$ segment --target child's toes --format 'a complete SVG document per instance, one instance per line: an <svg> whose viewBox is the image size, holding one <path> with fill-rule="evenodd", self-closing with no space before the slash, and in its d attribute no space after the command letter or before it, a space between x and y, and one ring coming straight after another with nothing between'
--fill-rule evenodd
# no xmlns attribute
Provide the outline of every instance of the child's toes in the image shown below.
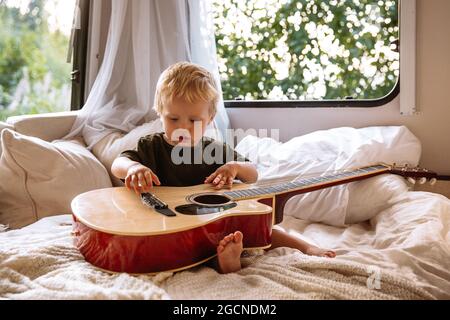
<svg viewBox="0 0 450 320"><path fill-rule="evenodd" d="M243 238L243 236L242 232L238 231L237 231L233 234L234 237L234 241L237 242L241 242Z"/></svg>
<svg viewBox="0 0 450 320"><path fill-rule="evenodd" d="M226 246L228 242L224 239L219 242L219 246L221 246L225 247Z"/></svg>

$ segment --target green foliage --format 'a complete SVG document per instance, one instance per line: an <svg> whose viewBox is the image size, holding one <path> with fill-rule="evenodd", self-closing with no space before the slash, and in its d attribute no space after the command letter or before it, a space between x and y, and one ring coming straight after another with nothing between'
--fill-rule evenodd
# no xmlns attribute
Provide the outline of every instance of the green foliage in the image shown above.
<svg viewBox="0 0 450 320"><path fill-rule="evenodd" d="M54 32L49 32L46 13L44 9L45 0L30 0L26 14L22 14L19 8L8 7L5 2L0 0L0 121L12 115L60 111L67 109L70 103L70 80L71 65L65 63L68 46L68 37L58 31Z"/></svg>
<svg viewBox="0 0 450 320"><path fill-rule="evenodd" d="M398 53L392 51L391 42L398 38L398 5L396 0L331 0L327 1L315 0L215 0L216 44L223 91L225 100L242 99L308 100L319 99L341 99L349 96L358 99L371 99L380 98L388 94L396 84L398 76Z"/></svg>

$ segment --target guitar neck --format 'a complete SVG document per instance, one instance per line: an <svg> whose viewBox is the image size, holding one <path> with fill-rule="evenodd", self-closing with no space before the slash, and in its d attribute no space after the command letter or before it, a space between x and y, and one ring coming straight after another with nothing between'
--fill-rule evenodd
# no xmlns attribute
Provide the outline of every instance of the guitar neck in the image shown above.
<svg viewBox="0 0 450 320"><path fill-rule="evenodd" d="M240 200L266 197L270 197L287 193L295 192L296 194L300 194L309 192L355 181L366 179L375 176L390 172L390 167L383 165L375 165L344 172L322 176L309 178L303 178L292 181L272 184L259 187L252 186L247 189L223 192L234 200Z"/></svg>

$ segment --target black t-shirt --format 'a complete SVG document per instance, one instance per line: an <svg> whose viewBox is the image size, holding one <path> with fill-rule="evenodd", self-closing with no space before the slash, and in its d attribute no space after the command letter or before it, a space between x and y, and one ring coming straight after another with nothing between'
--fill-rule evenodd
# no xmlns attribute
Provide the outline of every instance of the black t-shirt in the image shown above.
<svg viewBox="0 0 450 320"><path fill-rule="evenodd" d="M135 150L128 150L121 153L120 156L126 157L134 161L136 161L151 169L158 177L162 185L169 186L190 186L204 183L204 179L224 164L230 161L249 161L231 148L229 145L219 142L207 137L203 137L196 146L188 147L173 146L164 139L164 133L158 133L141 137Z"/></svg>

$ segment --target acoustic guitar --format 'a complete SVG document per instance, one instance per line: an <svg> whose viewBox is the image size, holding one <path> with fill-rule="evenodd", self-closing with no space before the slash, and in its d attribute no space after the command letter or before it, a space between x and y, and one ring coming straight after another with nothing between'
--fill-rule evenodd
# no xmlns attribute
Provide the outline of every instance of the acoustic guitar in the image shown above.
<svg viewBox="0 0 450 320"><path fill-rule="evenodd" d="M435 181L437 174L423 169L392 166L381 164L322 176L251 184L234 184L232 188L227 190L215 190L208 184L186 187L171 187L157 186L153 188L151 193L144 193L139 196L124 187L118 187L94 190L81 194L74 198L71 204L74 223L73 233L76 246L88 262L104 270L116 272L139 273L155 273L165 271L177 271L198 265L214 257L218 243L227 234L240 230L244 235L244 249L270 248L272 226L282 221L285 202L292 196L388 173L398 174L408 178L432 179L431 183Z"/></svg>

